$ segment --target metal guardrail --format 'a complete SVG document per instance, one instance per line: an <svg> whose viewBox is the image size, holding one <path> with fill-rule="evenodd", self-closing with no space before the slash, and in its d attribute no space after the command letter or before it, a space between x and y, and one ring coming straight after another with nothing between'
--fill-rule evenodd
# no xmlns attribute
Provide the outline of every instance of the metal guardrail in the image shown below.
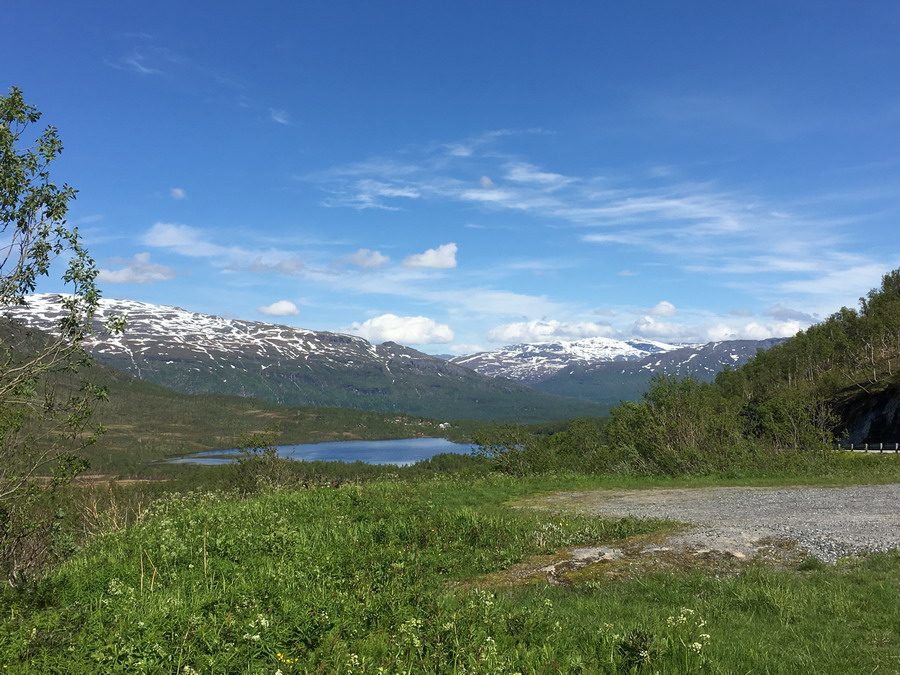
<svg viewBox="0 0 900 675"><path fill-rule="evenodd" d="M886 443L881 442L877 443L869 443L843 444L839 446L842 449L854 452L883 453L900 453L900 443Z"/></svg>

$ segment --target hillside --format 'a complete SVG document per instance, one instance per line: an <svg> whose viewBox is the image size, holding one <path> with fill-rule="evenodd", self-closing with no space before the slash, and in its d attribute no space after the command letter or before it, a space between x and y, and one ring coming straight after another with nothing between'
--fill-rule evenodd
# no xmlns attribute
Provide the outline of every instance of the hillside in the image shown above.
<svg viewBox="0 0 900 675"><path fill-rule="evenodd" d="M881 287L870 291L860 302L858 309L842 308L828 318L760 356L737 371L720 374L715 384L729 395L746 397L761 403L788 402L793 399L817 402L832 415L835 431L850 442L900 442L900 315L900 269L883 276Z"/></svg>
<svg viewBox="0 0 900 675"><path fill-rule="evenodd" d="M619 452L629 452L643 464L668 473L698 473L727 468L779 462L792 454L782 452L802 450L822 461L836 441L897 443L900 436L900 269L884 276L881 287L861 298L859 309L844 308L815 325L754 358L740 368L720 373L712 383L670 379L655 381L640 403L629 403L614 409L605 431L608 446Z"/></svg>
<svg viewBox="0 0 900 675"><path fill-rule="evenodd" d="M472 431L474 425L455 421L449 429L439 429L437 420L401 414L392 414L328 407L287 407L253 398L223 395L189 395L141 380L92 360L91 365L77 374L57 373L48 380L49 387L54 390L71 391L78 387L82 378L108 390L109 400L95 404L94 420L107 428L97 445L85 451L93 471L130 471L142 464L189 452L236 447L242 435L273 430L279 443L284 444L338 440L403 438L419 435L464 438ZM45 343L50 338L40 330L26 327L17 322L0 319L0 345L9 346L23 354Z"/></svg>
<svg viewBox="0 0 900 675"><path fill-rule="evenodd" d="M533 422L600 414L605 410L596 404L542 393L510 380L486 377L456 364L389 342L376 346L359 337L197 314L176 308L129 301L103 299L97 315L97 333L85 346L99 362L142 379L184 393L248 396L287 406L332 406L455 419L492 420ZM54 331L59 315L55 295L29 295L27 307L5 309L7 316L41 330ZM105 335L99 328L108 316L127 316L128 328L122 335Z"/></svg>

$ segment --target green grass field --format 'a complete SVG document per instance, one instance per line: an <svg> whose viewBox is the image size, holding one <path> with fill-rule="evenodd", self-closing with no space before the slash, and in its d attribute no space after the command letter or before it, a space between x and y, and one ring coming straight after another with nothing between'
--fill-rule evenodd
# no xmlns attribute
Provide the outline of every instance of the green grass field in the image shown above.
<svg viewBox="0 0 900 675"><path fill-rule="evenodd" d="M513 499L554 490L620 486L796 483L797 478L647 480L623 477L452 478L392 479L332 488L274 490L245 498L223 493L175 493L154 502L135 525L91 537L85 547L32 589L4 591L0 597L0 669L18 673L611 673L828 673L895 672L900 668L900 554L881 554L833 565L807 563L790 569L751 565L738 574L718 576L697 570L682 574L648 575L616 581L592 574L563 585L498 583L499 572L531 556L555 554L568 547L611 542L667 527L663 521L609 520L523 511L508 506ZM900 462L885 458L850 458L843 469L807 482L846 483L898 479Z"/></svg>

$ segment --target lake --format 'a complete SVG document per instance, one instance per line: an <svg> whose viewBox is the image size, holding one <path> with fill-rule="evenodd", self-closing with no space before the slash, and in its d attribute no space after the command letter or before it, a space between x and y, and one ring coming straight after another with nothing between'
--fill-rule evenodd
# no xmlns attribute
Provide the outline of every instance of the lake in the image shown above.
<svg viewBox="0 0 900 675"><path fill-rule="evenodd" d="M365 440L339 441L279 446L275 447L280 457L296 460L315 461L338 461L351 462L360 461L371 464L385 464L406 465L443 453L470 454L473 445L455 443L442 438L413 438L373 441ZM170 460L171 463L224 464L233 462L238 450L231 449L202 452Z"/></svg>

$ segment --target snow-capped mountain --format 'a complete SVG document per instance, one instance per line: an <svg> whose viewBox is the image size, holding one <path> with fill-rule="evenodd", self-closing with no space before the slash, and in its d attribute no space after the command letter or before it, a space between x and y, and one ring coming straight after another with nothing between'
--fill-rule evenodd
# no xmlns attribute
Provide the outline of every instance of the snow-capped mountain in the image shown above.
<svg viewBox="0 0 900 675"><path fill-rule="evenodd" d="M514 345L489 352L453 357L451 362L469 367L484 375L507 378L526 383L541 391L614 405L623 400L638 400L647 389L654 375L692 376L702 380L711 380L726 367L736 368L744 364L761 349L768 349L786 339L721 341L700 345L674 345L635 338L627 341L620 341L604 338L591 338L569 342L564 341Z"/></svg>
<svg viewBox="0 0 900 675"><path fill-rule="evenodd" d="M587 366L601 362L637 361L654 354L659 354L677 349L681 346L646 340L634 339L623 341L600 337L570 341L561 341L511 345L497 350L450 358L451 362L471 368L484 375L495 377L499 376L529 383L541 382L564 369L576 366Z"/></svg>
<svg viewBox="0 0 900 675"><path fill-rule="evenodd" d="M534 384L535 388L545 392L587 399L613 406L623 400L637 400L648 389L651 380L655 375L690 376L702 381L711 381L717 373L728 367L737 368L749 361L760 350L766 350L783 342L788 338L773 338L764 340L736 340L681 347L668 351L649 355L636 361L620 362L600 361L589 364L575 364L559 370L551 376Z"/></svg>
<svg viewBox="0 0 900 675"><path fill-rule="evenodd" d="M375 346L361 337L194 313L179 308L125 300L102 299L96 318L96 333L85 345L90 354L105 364L151 382L186 393L223 393L257 397L286 405L338 406L404 412L434 417L511 420L557 419L573 415L598 414L594 404L543 394L511 380L486 377L466 368L391 342ZM1 314L35 328L53 333L62 314L58 294L29 295L25 307L4 307ZM107 318L125 315L128 329L120 335L109 335L101 329Z"/></svg>
<svg viewBox="0 0 900 675"><path fill-rule="evenodd" d="M306 361L313 357L325 362L338 363L379 360L376 347L362 338L334 333L313 331L259 322L227 319L221 317L190 312L180 308L126 300L101 299L95 319L96 335L88 340L87 347L93 356L105 362L115 362L116 367L138 377L142 377L142 369L151 368L159 362L166 364L188 364L189 369L198 372L206 366L218 367L227 373L228 365L223 359L223 355L239 353L245 358L280 361ZM27 306L6 308L4 314L46 331L54 332L61 313L58 294L35 294L27 297ZM117 335L109 334L101 329L106 319L123 315L127 320L127 331ZM260 363L262 371L270 366Z"/></svg>

